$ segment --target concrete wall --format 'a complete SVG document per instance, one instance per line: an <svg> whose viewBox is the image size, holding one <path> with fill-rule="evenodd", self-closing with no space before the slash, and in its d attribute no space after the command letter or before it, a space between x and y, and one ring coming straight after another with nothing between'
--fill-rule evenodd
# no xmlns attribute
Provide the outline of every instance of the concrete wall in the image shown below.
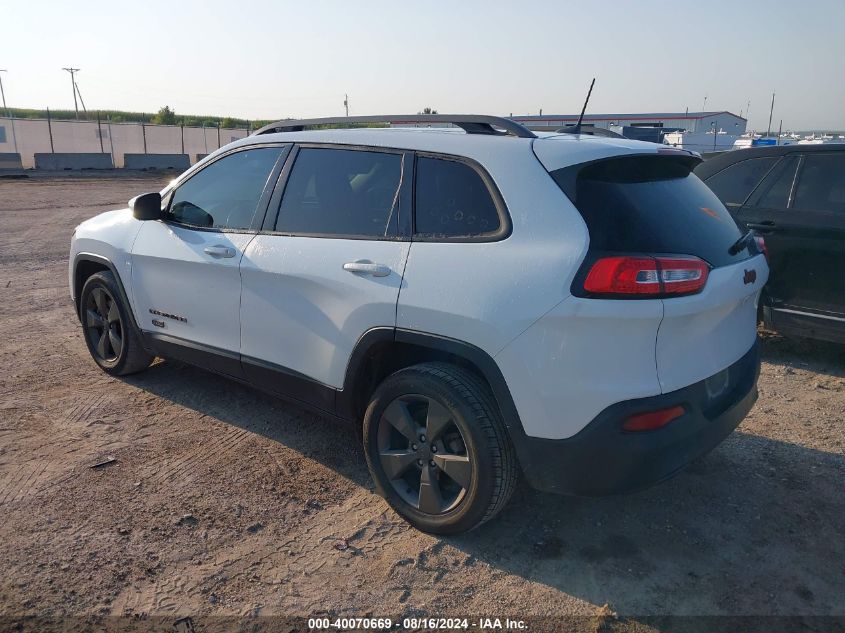
<svg viewBox="0 0 845 633"><path fill-rule="evenodd" d="M47 119L11 119L0 116L0 126L4 133L0 135L0 153L20 153L24 168L35 168L35 153L104 153L109 154L115 167L124 167L124 156L128 154L189 155L208 154L233 141L247 136L247 129L220 129L218 142L218 128L185 127L132 123L117 123L81 121L51 121L49 125Z"/></svg>
<svg viewBox="0 0 845 633"><path fill-rule="evenodd" d="M124 168L129 169L173 169L181 172L187 169L190 165L190 157L186 154L132 154L126 153L124 156Z"/></svg>
<svg viewBox="0 0 845 633"><path fill-rule="evenodd" d="M72 153L66 152L61 153L35 153L34 158L34 164L36 169L50 170L72 170L95 169L112 169L113 165L111 155L107 153L85 152Z"/></svg>
<svg viewBox="0 0 845 633"><path fill-rule="evenodd" d="M0 153L0 170L7 169L20 170L22 167L21 157L19 153L7 152L9 153Z"/></svg>

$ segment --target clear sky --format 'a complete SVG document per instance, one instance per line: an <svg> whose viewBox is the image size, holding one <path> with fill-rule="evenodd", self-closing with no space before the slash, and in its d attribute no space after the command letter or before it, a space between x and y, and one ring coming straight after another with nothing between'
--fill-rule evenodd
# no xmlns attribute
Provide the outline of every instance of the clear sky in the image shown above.
<svg viewBox="0 0 845 633"><path fill-rule="evenodd" d="M750 128L766 129L772 90L778 91L773 127L782 117L785 129L845 128L845 0L713 0L702 2L676 0L486 1L464 0L412 2L401 1L239 0L112 2L0 2L0 66L9 106L73 108L70 76L61 67L79 67L78 83L87 108L153 111L168 103L177 113L267 118L343 115L344 92L349 94L350 114L415 113L428 105L442 112L509 114L578 113L591 77L598 77L589 112L700 111L707 95L707 110L745 111L750 99Z"/></svg>

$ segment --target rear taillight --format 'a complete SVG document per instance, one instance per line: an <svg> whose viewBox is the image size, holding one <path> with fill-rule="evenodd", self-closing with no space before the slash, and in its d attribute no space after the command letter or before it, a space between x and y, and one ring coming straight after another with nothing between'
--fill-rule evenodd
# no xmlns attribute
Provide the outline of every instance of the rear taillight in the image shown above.
<svg viewBox="0 0 845 633"><path fill-rule="evenodd" d="M627 431L646 431L653 430L664 427L673 420L683 415L685 411L681 405L668 408L634 415L627 418L623 425L623 429Z"/></svg>
<svg viewBox="0 0 845 633"><path fill-rule="evenodd" d="M765 255L767 263L769 260L769 255L768 250L763 237L759 235L755 235L754 238L759 252Z"/></svg>
<svg viewBox="0 0 845 633"><path fill-rule="evenodd" d="M705 286L709 271L707 263L697 257L689 256L616 256L597 259L584 280L584 289L589 293L599 295L650 296L692 294L699 292Z"/></svg>

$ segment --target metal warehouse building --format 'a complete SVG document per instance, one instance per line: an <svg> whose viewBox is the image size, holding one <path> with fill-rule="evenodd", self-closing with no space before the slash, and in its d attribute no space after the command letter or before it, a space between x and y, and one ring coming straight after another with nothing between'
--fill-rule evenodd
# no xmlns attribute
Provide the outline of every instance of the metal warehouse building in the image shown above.
<svg viewBox="0 0 845 633"><path fill-rule="evenodd" d="M621 114L585 114L583 123L607 129L628 126L678 128L697 133L709 132L714 128L730 135L740 135L746 132L747 120L730 112L724 111L706 112ZM513 116L509 118L535 130L552 131L561 127L577 123L578 115L567 115Z"/></svg>

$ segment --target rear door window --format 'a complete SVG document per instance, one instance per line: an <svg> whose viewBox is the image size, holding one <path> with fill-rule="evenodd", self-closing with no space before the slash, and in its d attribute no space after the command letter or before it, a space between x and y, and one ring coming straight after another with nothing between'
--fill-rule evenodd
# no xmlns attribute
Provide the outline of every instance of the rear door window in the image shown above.
<svg viewBox="0 0 845 633"><path fill-rule="evenodd" d="M736 163L711 176L706 182L724 204L730 208L738 207L742 205L755 188L778 161L779 157L762 157L744 160Z"/></svg>
<svg viewBox="0 0 845 633"><path fill-rule="evenodd" d="M471 238L496 235L502 230L501 219L489 189L480 173L470 165L458 161L421 156L417 158L415 189L415 235L434 239Z"/></svg>
<svg viewBox="0 0 845 633"><path fill-rule="evenodd" d="M748 257L747 251L731 256L728 249L742 235L736 223L718 198L691 170L692 165L688 161L666 156L632 156L601 161L582 167L578 166L574 201L590 232L590 250L594 252L668 254L694 255L703 259L715 267L727 265ZM563 190L572 175L565 168L551 173Z"/></svg>
<svg viewBox="0 0 845 633"><path fill-rule="evenodd" d="M321 148L301 148L298 153L284 191L275 228L279 232L304 235L327 236L384 237L396 234L398 223L399 190L402 177L402 157L401 153Z"/></svg>
<svg viewBox="0 0 845 633"><path fill-rule="evenodd" d="M813 154L806 155L797 185L793 208L803 210L826 211L845 214L845 152Z"/></svg>

